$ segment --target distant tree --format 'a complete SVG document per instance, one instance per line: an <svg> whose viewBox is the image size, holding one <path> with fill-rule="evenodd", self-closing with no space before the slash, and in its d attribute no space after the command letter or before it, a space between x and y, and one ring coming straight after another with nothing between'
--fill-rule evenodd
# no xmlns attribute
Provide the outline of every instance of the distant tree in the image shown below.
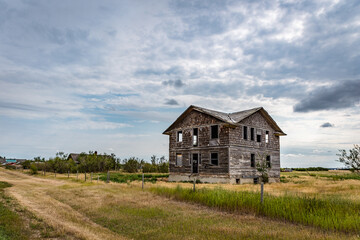
<svg viewBox="0 0 360 240"><path fill-rule="evenodd" d="M24 169L30 169L31 161L29 160L27 160L21 163L21 165L22 165Z"/></svg>
<svg viewBox="0 0 360 240"><path fill-rule="evenodd" d="M124 171L131 173L136 173L141 166L144 165L144 161L134 157L130 157L132 158L126 159L124 161L124 166L123 164Z"/></svg>
<svg viewBox="0 0 360 240"><path fill-rule="evenodd" d="M30 166L30 173L33 174L37 174L38 170L36 164L34 163L33 162Z"/></svg>
<svg viewBox="0 0 360 240"><path fill-rule="evenodd" d="M337 161L344 163L345 166L350 168L351 171L355 172L360 173L360 145L354 144L354 148L349 150L349 154L348 156L346 150L339 150L340 153L335 155L339 156L339 158Z"/></svg>
<svg viewBox="0 0 360 240"><path fill-rule="evenodd" d="M260 173L261 181L265 183L268 183L269 180L268 171L269 170L271 166L269 166L266 160L266 156L268 156L268 154L266 153L262 154L258 153L258 157L259 159L256 164L256 168L259 173Z"/></svg>

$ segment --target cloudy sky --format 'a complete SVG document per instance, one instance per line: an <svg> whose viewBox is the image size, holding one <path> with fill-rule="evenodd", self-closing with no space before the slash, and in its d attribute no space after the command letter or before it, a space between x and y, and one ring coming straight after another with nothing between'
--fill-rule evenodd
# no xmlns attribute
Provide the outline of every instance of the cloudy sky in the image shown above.
<svg viewBox="0 0 360 240"><path fill-rule="evenodd" d="M226 1L150 0L138 1L94 1L0 0L0 156L32 159L36 156L51 157L59 150L67 153L94 150L99 152L114 153L121 158L136 156L149 160L151 154L168 156L168 137L160 134L191 104L227 112L233 112L255 107L262 106L269 112L288 136L281 138L281 167L296 167L317 166L330 167L343 166L335 161L338 149L348 149L360 141L360 2L356 0L351 1Z"/></svg>

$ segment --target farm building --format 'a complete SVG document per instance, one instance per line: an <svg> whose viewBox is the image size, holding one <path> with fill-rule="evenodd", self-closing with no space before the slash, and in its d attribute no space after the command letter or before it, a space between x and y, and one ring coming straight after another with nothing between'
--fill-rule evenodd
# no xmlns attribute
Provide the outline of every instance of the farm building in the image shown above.
<svg viewBox="0 0 360 240"><path fill-rule="evenodd" d="M280 177L280 136L286 135L267 112L261 107L233 113L224 113L203 108L192 105L183 112L170 127L165 130L163 134L169 135L169 181L191 181L195 179L205 182L218 183L258 183L260 174L256 171L256 163L261 159L265 160L269 168L269 182L278 182Z"/></svg>

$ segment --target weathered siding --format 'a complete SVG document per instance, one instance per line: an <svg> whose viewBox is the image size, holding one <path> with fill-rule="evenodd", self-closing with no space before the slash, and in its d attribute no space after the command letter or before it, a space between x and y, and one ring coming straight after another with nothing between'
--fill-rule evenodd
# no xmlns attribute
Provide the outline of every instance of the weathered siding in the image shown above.
<svg viewBox="0 0 360 240"><path fill-rule="evenodd" d="M251 154L255 154L255 164L259 161L262 156L266 159L266 155L270 155L271 167L269 171L269 178L280 178L280 155L279 151L269 150L265 151L262 149L243 147L230 147L230 178L252 178L260 176L255 167L251 167Z"/></svg>
<svg viewBox="0 0 360 240"><path fill-rule="evenodd" d="M280 148L279 141L279 137L274 135L275 131L274 130L259 112L258 112L245 119L239 123L239 127L233 128L230 129L230 145L235 146L243 146L255 148L261 148L271 150L279 150ZM243 126L247 126L248 135L248 139L246 141L243 137ZM251 128L255 128L255 137L253 141L251 139ZM269 131L269 143L265 143L265 135L266 131ZM261 142L256 142L256 136L257 132L261 134Z"/></svg>
<svg viewBox="0 0 360 240"><path fill-rule="evenodd" d="M227 147L229 143L229 128L222 122L215 118L199 112L195 111L189 113L187 117L177 124L171 132L169 142L169 157L170 173L183 174L192 174L192 166L190 160L192 157L192 153L196 153L201 154L201 163L199 166L199 174L208 175L213 174L228 175L229 163L228 149ZM210 156L211 152L218 152L219 160L219 165L217 166L211 165L210 160ZM219 139L211 139L211 126L218 125L219 127ZM198 146L193 146L192 137L193 139L193 128L198 128ZM181 153L183 160L182 166L176 166L176 153ZM182 142L177 142L177 132L182 130Z"/></svg>

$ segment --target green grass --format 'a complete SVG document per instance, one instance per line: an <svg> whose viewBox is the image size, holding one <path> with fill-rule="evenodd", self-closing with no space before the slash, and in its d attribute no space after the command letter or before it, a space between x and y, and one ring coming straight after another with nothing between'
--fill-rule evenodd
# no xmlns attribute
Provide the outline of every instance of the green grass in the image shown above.
<svg viewBox="0 0 360 240"><path fill-rule="evenodd" d="M3 189L7 187L10 187L11 185L5 182L0 182L0 200L1 198L0 205L0 239L28 239L27 231L23 229L25 229L25 228L24 224L20 216L9 208L5 203L10 201L10 199L4 195L4 191Z"/></svg>
<svg viewBox="0 0 360 240"><path fill-rule="evenodd" d="M110 173L110 181L120 183L125 183L135 181L142 181L142 174L132 174L114 173ZM145 175L144 173L144 181L146 182L150 182L155 183L158 179L159 178L168 178L169 176L169 174L150 174L146 173ZM105 181L107 180L107 173L101 173L100 176L100 180Z"/></svg>
<svg viewBox="0 0 360 240"><path fill-rule="evenodd" d="M261 216L266 216L274 219L278 219L312 226L319 227L325 230L332 230L353 233L358 233L360 229L360 204L335 198L318 199L309 197L292 196L288 195L278 197L265 194L263 204L260 203L260 194L255 192L246 192L248 191L239 192L224 190L220 188L214 189L200 189L194 192L190 189L184 189L179 186L175 188L157 187L152 187L150 191L157 194L181 200L198 203L210 207L232 212L252 213Z"/></svg>

